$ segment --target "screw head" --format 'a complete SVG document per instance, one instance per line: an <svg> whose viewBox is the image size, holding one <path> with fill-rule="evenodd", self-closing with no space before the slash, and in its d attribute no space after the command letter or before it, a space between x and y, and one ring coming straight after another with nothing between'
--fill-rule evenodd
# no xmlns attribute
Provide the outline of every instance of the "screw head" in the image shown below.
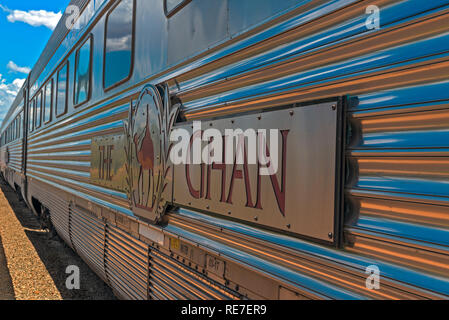
<svg viewBox="0 0 449 320"><path fill-rule="evenodd" d="M329 239L333 239L333 234L331 231L328 235Z"/></svg>

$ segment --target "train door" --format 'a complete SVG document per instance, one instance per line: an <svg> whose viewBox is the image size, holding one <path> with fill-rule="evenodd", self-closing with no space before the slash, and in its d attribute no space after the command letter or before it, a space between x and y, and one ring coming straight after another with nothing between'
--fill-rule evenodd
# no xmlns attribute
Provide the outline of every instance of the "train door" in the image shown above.
<svg viewBox="0 0 449 320"><path fill-rule="evenodd" d="M21 140L22 146L21 169L21 191L23 199L26 199L27 187L26 171L27 155L27 136L28 130L29 108L29 104L28 100L29 90L28 83L29 85L29 77L24 85L23 95L24 101L23 115L22 119L22 124L21 128L22 134Z"/></svg>

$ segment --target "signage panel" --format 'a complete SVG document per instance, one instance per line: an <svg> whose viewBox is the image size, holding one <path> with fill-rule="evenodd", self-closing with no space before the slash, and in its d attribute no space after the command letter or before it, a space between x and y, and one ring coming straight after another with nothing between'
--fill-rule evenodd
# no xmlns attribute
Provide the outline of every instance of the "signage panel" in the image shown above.
<svg viewBox="0 0 449 320"><path fill-rule="evenodd" d="M173 201L175 205L231 218L262 226L328 242L334 242L336 206L337 161L338 149L338 102L330 102L315 105L294 107L263 113L202 122L200 130L191 123L179 125L174 129L185 129L194 137L193 131L202 136L209 128L218 129L223 139L223 147L230 140L225 131L240 129L245 133L249 129L257 132L257 152L253 147L254 141L247 136L242 140L234 139L234 163L225 162L226 148L223 149L223 161L194 164L192 155L190 163L174 164L173 191ZM274 158L273 150L277 151L277 169L267 170ZM271 132L277 132L278 148L272 148ZM201 150L206 149L213 154L210 148L210 140L201 141ZM261 131L266 133L266 147L260 141ZM194 153L192 140L188 151L190 155ZM264 153L259 151L266 148L265 161L260 161ZM249 160L255 156L255 163ZM262 174L261 167L266 169ZM267 158L272 160L267 163Z"/></svg>

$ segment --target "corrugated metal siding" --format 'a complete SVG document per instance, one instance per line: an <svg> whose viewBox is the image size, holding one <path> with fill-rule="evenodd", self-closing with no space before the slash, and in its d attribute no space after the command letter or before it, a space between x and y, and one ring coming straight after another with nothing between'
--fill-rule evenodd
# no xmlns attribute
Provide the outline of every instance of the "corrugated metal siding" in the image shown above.
<svg viewBox="0 0 449 320"><path fill-rule="evenodd" d="M449 1L360 1L337 7L344 2L336 1L326 3L254 36L233 44L234 52L228 48L217 51L201 60L209 62L176 78L176 85L172 88L184 102L184 113L188 119L204 119L287 104L345 95L351 96L351 105L348 111L349 133L347 144L348 177L346 185L345 232L344 256L340 256L340 266L350 273L349 260L354 259L360 264L356 269L363 272L368 264L379 265L385 281L394 281L387 291L372 292L366 289L363 282L349 275L347 286L343 277L332 280L338 273L334 267L332 250L326 250L324 265L332 265L328 274L323 274L318 264L312 263L311 270L304 267L297 270L314 276L367 297L387 298L438 297L438 293L448 294L449 242L449 189L446 181L449 170L448 152L449 50L448 31ZM380 6L381 29L369 31L365 25L365 8L369 5ZM193 230L206 236L219 238L217 234L195 226L200 217L192 215L192 227L187 227L183 215L170 221L183 230ZM284 264L282 257L273 258L264 253L265 258ZM228 241L226 245L243 248L245 244ZM274 243L282 241L282 237L272 237ZM313 257L317 248L308 248ZM367 279L359 273L360 280ZM256 251L246 247L245 251Z"/></svg>
<svg viewBox="0 0 449 320"><path fill-rule="evenodd" d="M160 252L155 251L151 251L150 256L151 270L149 288L150 286L150 298L157 300L196 300L200 299L205 300L217 299L222 300L239 299L240 297L234 293L220 285L216 284L210 279L188 268L176 260Z"/></svg>
<svg viewBox="0 0 449 320"><path fill-rule="evenodd" d="M17 140L13 142L8 145L9 156L9 160L8 167L12 169L17 173L21 173L22 159L22 149L23 151L22 144L22 139L17 139Z"/></svg>
<svg viewBox="0 0 449 320"><path fill-rule="evenodd" d="M48 196L47 194L48 200L46 201L41 199L45 199L45 196L39 197L39 198L47 208L49 208L51 215L50 214L51 221L56 230L58 234L69 246L73 248L73 246L70 235L70 223L69 219L70 215L69 206L67 202L55 196Z"/></svg>
<svg viewBox="0 0 449 320"><path fill-rule="evenodd" d="M126 194L117 191L113 191L90 183L91 140L93 136L99 136L123 132L123 120L127 115L130 99L110 104L104 103L83 111L61 123L51 126L31 135L29 139L27 161L27 175L32 178L36 178L58 188L78 195L85 198L94 197L101 200L104 204L123 212L128 213L128 203Z"/></svg>
<svg viewBox="0 0 449 320"><path fill-rule="evenodd" d="M347 186L348 194L359 217L347 227L347 231L350 244L347 249L352 251L446 276L449 274L449 191L447 180L449 169L449 160L447 150L449 143L447 135L449 131L449 105L444 100L449 84L446 89L431 95L432 102L427 102L429 85L410 88L391 90L376 94L360 95L358 104L349 112L354 131L348 157L355 180ZM435 86L444 86L444 83L439 83Z"/></svg>
<svg viewBox="0 0 449 320"><path fill-rule="evenodd" d="M106 279L106 274L104 265L105 247L106 225L100 220L89 214L89 212L75 206L70 206L69 217L70 238L75 250L91 267L94 271L104 279Z"/></svg>
<svg viewBox="0 0 449 320"><path fill-rule="evenodd" d="M149 247L144 243L131 237L119 229L108 225L106 236L105 258L104 256L106 274L109 283L119 292L121 296L129 299L144 300L148 299L148 284L149 262Z"/></svg>
<svg viewBox="0 0 449 320"><path fill-rule="evenodd" d="M201 119L338 96L349 95L351 104L346 114L349 122L347 145L348 176L346 181L345 236L343 249L334 249L185 210L170 215L165 231L201 245L208 250L221 253L223 258L268 277L308 298L326 299L363 298L449 298L448 248L449 190L446 182L449 170L448 122L449 108L449 1L409 1L379 0L375 1L317 1L297 9L277 24L244 39L240 38L165 76L169 79L174 78L172 91L184 101L183 113L189 119ZM124 213L128 212L126 195L89 184L90 136L120 132L130 103L118 101L95 106L30 137L28 166L29 176L65 191ZM105 241L95 254L84 254L84 258L101 263L98 252L104 252L106 277L121 295L137 299L146 297L145 245L106 225ZM182 298L233 298L238 297L168 256L150 249L149 297L161 299ZM53 218L61 234L72 233L92 232L101 238L101 222L91 221L81 214L66 210L62 204ZM373 264L379 266L382 275L381 290L367 290L365 268ZM381 6L381 30L370 30L365 27L367 5ZM74 221L81 228L71 230ZM92 244L78 243L83 249ZM93 232L94 225L100 226Z"/></svg>

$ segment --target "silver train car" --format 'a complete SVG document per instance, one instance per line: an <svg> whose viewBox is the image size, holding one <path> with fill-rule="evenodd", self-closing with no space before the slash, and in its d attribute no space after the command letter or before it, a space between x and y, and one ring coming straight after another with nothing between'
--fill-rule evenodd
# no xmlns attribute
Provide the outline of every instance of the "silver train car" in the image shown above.
<svg viewBox="0 0 449 320"><path fill-rule="evenodd" d="M4 177L35 212L123 299L448 299L449 288L449 0L72 0L1 126L1 170ZM169 136L178 128L200 136L211 128L221 136L228 129L278 130L278 170L261 175L261 164L249 164L244 155L243 163L175 164L170 156L174 145ZM201 130L192 129L197 121L201 121Z"/></svg>

